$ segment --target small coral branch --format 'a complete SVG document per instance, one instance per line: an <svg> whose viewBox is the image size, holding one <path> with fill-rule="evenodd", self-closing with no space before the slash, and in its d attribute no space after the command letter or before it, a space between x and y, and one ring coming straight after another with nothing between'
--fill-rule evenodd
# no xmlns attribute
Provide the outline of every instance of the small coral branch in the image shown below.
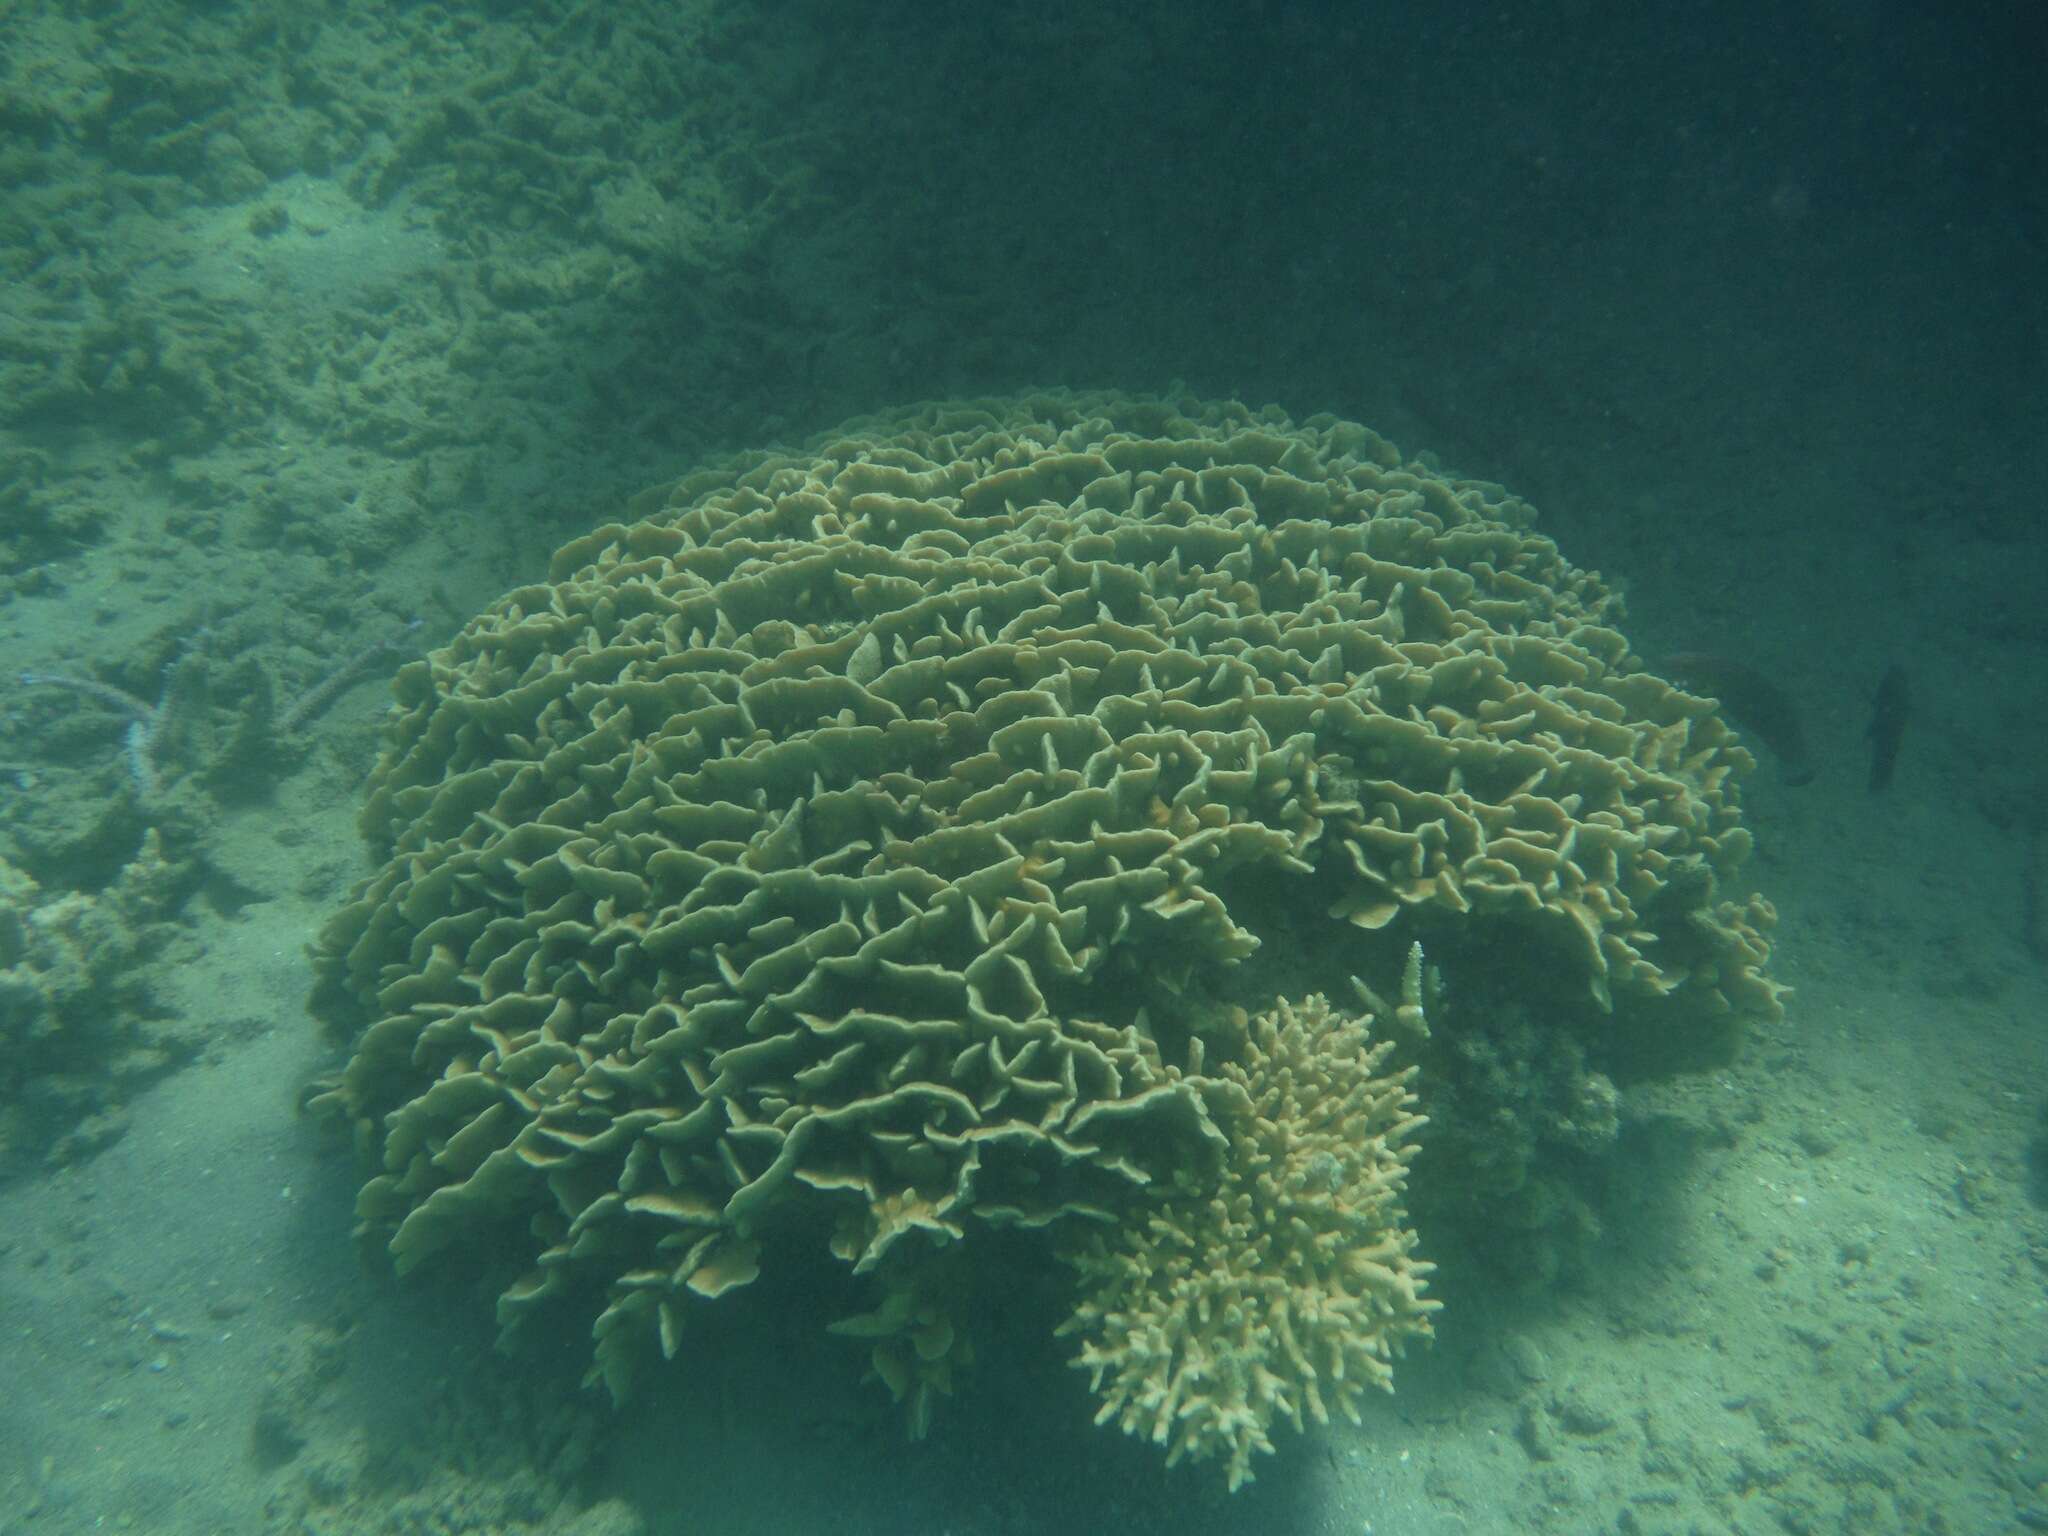
<svg viewBox="0 0 2048 1536"><path fill-rule="evenodd" d="M18 682L25 687L54 687L69 690L106 705L131 717L124 735L123 759L141 800L154 800L162 789L155 759L158 734L167 709L163 703L151 704L125 690L96 680L64 674L27 671L18 674Z"/></svg>
<svg viewBox="0 0 2048 1536"><path fill-rule="evenodd" d="M18 674L18 682L24 687L58 687L85 695L138 719L151 721L157 713L157 707L120 688L91 679L62 674L27 671Z"/></svg>
<svg viewBox="0 0 2048 1536"><path fill-rule="evenodd" d="M414 618L397 631L354 655L305 690L278 718L278 731L284 735L295 734L328 708L341 693L371 670L384 657L399 648L407 637L421 627L422 619Z"/></svg>

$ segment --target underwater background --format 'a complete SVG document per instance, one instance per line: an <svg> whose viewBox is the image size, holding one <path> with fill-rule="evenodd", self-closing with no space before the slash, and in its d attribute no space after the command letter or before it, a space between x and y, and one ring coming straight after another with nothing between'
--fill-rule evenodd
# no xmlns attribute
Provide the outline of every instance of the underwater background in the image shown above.
<svg viewBox="0 0 2048 1536"><path fill-rule="evenodd" d="M2048 1529L2048 648L2040 34L2025 7L1165 4L126 4L24 0L0 6L0 1532L1040 1533L1961 1533ZM1483 1234L1420 1231L1443 1310L1360 1425L1281 1433L1244 1489L1090 1421L1097 1406L1038 1316L984 1319L979 1358L920 1443L835 1343L798 1282L733 1297L622 1410L581 1386L590 1342L581 1322L496 1353L488 1289L458 1263L398 1278L349 1239L360 1168L300 1102L346 1055L310 1018L311 943L373 863L356 830L393 675L651 486L749 449L798 444L857 414L1047 386L1187 394L1364 421L1410 453L1527 496L1566 557L1624 592L1632 644L1750 693L1749 881L1776 906L1771 974L1793 990L1731 1065L1622 1089L1615 1135L1555 1173L1585 1217L1574 1243L1490 1266Z"/></svg>

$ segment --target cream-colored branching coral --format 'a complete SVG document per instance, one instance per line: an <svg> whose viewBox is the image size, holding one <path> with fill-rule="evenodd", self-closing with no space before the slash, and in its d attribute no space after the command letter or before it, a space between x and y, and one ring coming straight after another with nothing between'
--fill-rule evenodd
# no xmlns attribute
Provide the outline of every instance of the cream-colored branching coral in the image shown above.
<svg viewBox="0 0 2048 1536"><path fill-rule="evenodd" d="M1317 995L1296 1008L1285 1002L1254 1019L1241 1058L1221 1068L1207 1097L1228 1141L1217 1182L1185 1181L1139 1221L1091 1238L1069 1257L1082 1276L1083 1300L1062 1330L1083 1340L1076 1360L1104 1400L1096 1418L1168 1447L1168 1463L1223 1456L1231 1490L1250 1478L1253 1454L1272 1451L1271 1421L1327 1423L1331 1407L1358 1423L1358 1400L1368 1387L1392 1391L1392 1362L1408 1339L1429 1335L1436 1302L1421 1295L1432 1265L1415 1258L1401 1202L1419 1124L1407 1072L1383 1071L1391 1043L1368 1044L1366 1023L1337 1015Z"/></svg>

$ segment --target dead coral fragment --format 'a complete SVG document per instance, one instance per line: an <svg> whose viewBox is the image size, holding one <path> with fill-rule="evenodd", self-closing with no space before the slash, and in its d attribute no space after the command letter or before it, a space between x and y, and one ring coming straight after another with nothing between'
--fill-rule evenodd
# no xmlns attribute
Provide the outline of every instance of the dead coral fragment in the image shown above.
<svg viewBox="0 0 2048 1536"><path fill-rule="evenodd" d="M1326 1424L1331 1406L1358 1423L1358 1400L1368 1385L1392 1391L1392 1362L1409 1338L1429 1335L1437 1302L1421 1297L1431 1265L1415 1259L1401 1199L1418 1125L1408 1071L1377 1076L1391 1043L1368 1046L1364 1023L1333 1013L1319 996L1295 1008L1285 1002L1254 1020L1242 1061L1229 1063L1208 1084L1211 1113L1230 1139L1221 1181L1212 1191L1186 1185L1143 1220L1093 1240L1069 1257L1082 1276L1083 1301L1061 1331L1084 1339L1076 1360L1104 1400L1096 1418L1169 1447L1168 1463L1224 1455L1231 1491L1252 1477L1251 1456L1274 1449L1267 1430L1275 1417Z"/></svg>

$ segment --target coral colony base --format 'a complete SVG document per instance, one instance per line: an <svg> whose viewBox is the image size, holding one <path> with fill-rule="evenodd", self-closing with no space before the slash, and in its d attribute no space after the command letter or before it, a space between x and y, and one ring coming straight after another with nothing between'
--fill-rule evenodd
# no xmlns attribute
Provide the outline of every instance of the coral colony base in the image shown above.
<svg viewBox="0 0 2048 1536"><path fill-rule="evenodd" d="M1748 853L1736 782L1754 764L1709 703L1642 669L1597 578L1566 564L1517 498L1409 461L1361 425L1195 402L1054 393L856 421L800 452L753 455L647 495L397 678L397 708L362 820L380 865L323 935L317 1005L353 1051L318 1103L351 1124L372 1173L359 1198L360 1229L406 1270L458 1242L525 1250L496 1304L504 1329L595 1301L593 1373L622 1401L650 1359L686 1352L695 1311L753 1280L786 1241L828 1244L865 1288L841 1323L920 1432L972 1352L965 1333L978 1229L1027 1228L1073 1287L1067 1336L1102 1403L1098 1417L1245 1481L1273 1423L1349 1414L1432 1317L1403 1204L1446 1022L1425 1016L1419 942L1451 984L1542 1000L1538 1047L1578 1057L1611 1046L1640 1077L1725 1059L1747 1018L1776 1016L1761 900L1722 894Z"/></svg>

